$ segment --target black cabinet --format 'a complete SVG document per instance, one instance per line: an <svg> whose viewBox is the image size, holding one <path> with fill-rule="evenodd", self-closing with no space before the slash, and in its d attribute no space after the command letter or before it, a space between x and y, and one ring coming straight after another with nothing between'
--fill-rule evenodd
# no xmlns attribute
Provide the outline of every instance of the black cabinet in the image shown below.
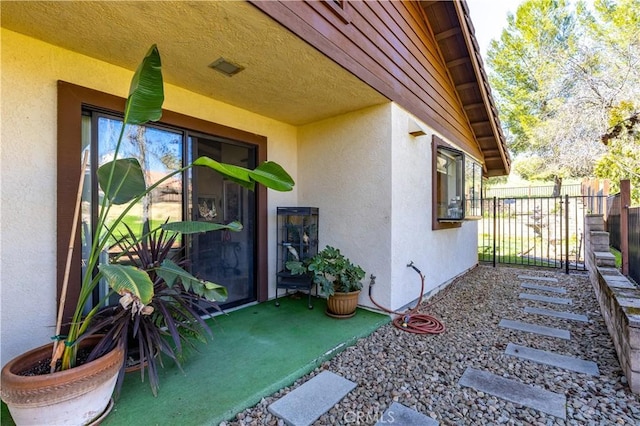
<svg viewBox="0 0 640 426"><path fill-rule="evenodd" d="M278 245L277 250L276 306L279 306L278 295L279 289L285 289L287 294L292 290L302 290L308 292L308 307L312 310L311 297L311 292L313 285L312 277L305 275L293 275L286 267L286 263L290 261L305 261L318 253L318 207L277 207L277 241Z"/></svg>

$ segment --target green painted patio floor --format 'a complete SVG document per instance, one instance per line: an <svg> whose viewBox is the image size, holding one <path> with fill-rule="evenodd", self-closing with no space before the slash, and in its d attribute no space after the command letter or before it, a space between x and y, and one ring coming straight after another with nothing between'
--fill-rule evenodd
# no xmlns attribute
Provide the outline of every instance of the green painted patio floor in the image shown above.
<svg viewBox="0 0 640 426"><path fill-rule="evenodd" d="M208 343L198 345L198 352L191 352L182 372L168 361L160 372L160 387L158 397L153 397L147 382L141 384L139 372L127 374L121 395L112 411L102 424L106 426L139 424L150 425L216 425L248 407L255 405L263 398L290 384L359 339L368 335L389 321L388 316L360 309L354 317L344 320L333 319L324 314L326 304L324 299L313 299L314 310L307 309L307 299L281 298L281 307L275 307L273 301L243 308L215 318L211 323L214 336ZM3 406L2 425L8 424L6 413Z"/></svg>

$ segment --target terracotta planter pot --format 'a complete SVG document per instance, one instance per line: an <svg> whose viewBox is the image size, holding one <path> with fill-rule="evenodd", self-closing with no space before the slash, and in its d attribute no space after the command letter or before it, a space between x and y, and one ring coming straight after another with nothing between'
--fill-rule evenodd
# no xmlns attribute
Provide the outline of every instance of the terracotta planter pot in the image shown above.
<svg viewBox="0 0 640 426"><path fill-rule="evenodd" d="M104 414L111 401L118 374L124 359L124 351L118 348L96 360L68 370L36 376L22 376L18 374L40 361L50 358L53 345L49 344L25 353L13 359L3 367L1 374L2 386L1 391L2 399L7 405L13 419L18 426L39 424L62 425L85 425ZM92 346L100 337L94 337L82 342L81 347Z"/></svg>
<svg viewBox="0 0 640 426"><path fill-rule="evenodd" d="M337 292L333 295L328 297L326 314L332 317L342 319L351 317L355 315L358 303L358 299L360 292L360 290L352 292L344 293Z"/></svg>

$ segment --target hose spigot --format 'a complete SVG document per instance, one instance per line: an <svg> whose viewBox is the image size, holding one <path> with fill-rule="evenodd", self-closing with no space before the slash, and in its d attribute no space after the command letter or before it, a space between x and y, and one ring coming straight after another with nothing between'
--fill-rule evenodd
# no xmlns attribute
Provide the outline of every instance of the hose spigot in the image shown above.
<svg viewBox="0 0 640 426"><path fill-rule="evenodd" d="M375 280L376 278L372 273L370 276L369 290L368 288L369 297L372 298L372 288L375 284Z"/></svg>
<svg viewBox="0 0 640 426"><path fill-rule="evenodd" d="M422 275L420 270L415 266L413 261L411 261L405 266L413 268L418 274Z"/></svg>

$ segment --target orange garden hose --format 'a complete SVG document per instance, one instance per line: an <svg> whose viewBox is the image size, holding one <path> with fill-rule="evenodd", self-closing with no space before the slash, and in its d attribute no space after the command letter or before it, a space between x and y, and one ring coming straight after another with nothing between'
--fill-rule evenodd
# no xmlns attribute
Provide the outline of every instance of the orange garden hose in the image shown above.
<svg viewBox="0 0 640 426"><path fill-rule="evenodd" d="M410 262L407 266L413 268L419 275L421 279L421 290L416 306L404 313L391 310L380 305L373 299L372 292L373 285L375 284L375 276L371 275L371 280L369 288L369 297L373 304L383 311L397 315L392 322L395 327L405 331L417 334L439 334L445 332L445 325L432 315L415 313L416 309L421 305L424 289L424 282L425 278L421 271Z"/></svg>

